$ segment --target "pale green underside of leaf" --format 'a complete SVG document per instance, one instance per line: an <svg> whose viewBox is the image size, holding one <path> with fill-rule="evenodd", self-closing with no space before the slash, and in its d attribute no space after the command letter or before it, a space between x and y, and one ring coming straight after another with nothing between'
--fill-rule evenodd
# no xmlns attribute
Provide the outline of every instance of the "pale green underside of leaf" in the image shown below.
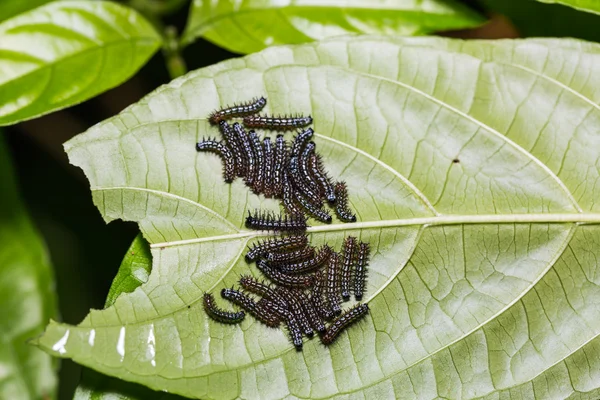
<svg viewBox="0 0 600 400"><path fill-rule="evenodd" d="M42 115L81 102L122 83L135 73L152 55L160 47L161 38L150 24L138 13L123 6L109 2L60 1L48 4L0 23L0 125L7 125Z"/></svg>
<svg viewBox="0 0 600 400"><path fill-rule="evenodd" d="M337 38L309 45L278 47L191 73L164 86L115 117L96 126L66 144L71 162L83 168L91 183L94 201L107 221L119 218L136 221L152 248L153 266L148 281L131 293L121 295L109 309L94 311L77 327L52 322L37 343L54 355L72 358L103 373L193 398L273 398L288 397L321 398L343 394L368 398L501 398L536 395L541 398L594 397L600 388L600 201L599 45L572 40L460 41L432 38ZM310 113L315 119L316 142L332 175L348 181L352 206L358 213L359 223L310 227L312 243L339 245L346 234L356 235L373 246L368 292L371 314L327 349L312 339L301 354L294 351L283 331L268 329L249 319L239 326L224 326L207 319L200 306L202 293L233 285L240 274L257 271L243 260L244 249L257 234L242 229L245 210L260 207L277 209L277 203L251 194L239 180L230 185L223 184L219 157L194 151L194 142L217 133L205 120L212 109L263 94L268 97L267 113Z"/></svg>
<svg viewBox="0 0 600 400"><path fill-rule="evenodd" d="M57 308L52 271L45 248L38 234L33 227L17 193L8 150L3 137L0 137L0 181L2 185L0 200L0 393L0 399L53 399L57 387L56 371L57 363L45 353L27 343L29 339L41 333L49 319L56 316Z"/></svg>
<svg viewBox="0 0 600 400"><path fill-rule="evenodd" d="M184 43L188 43L201 36L220 46L237 53L252 53L274 45L303 43L346 34L417 35L436 31L469 28L484 23L483 18L463 5L453 0L297 0L288 1L268 0L250 0L241 2L234 0L215 1L209 0L194 0L191 6L189 19L182 39Z"/></svg>
<svg viewBox="0 0 600 400"><path fill-rule="evenodd" d="M600 1L596 0L537 0L545 3L556 3L565 5L570 6L579 10L593 13L600 14Z"/></svg>

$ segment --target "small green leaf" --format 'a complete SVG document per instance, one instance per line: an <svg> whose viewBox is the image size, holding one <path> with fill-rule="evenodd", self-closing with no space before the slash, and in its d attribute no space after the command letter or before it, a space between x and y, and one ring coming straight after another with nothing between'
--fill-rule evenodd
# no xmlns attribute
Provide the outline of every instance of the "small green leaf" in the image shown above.
<svg viewBox="0 0 600 400"><path fill-rule="evenodd" d="M142 284L147 282L151 269L151 265L152 261L149 244L140 234L133 241L124 258L117 274L111 286L105 303L105 307L111 306L120 295L124 293L130 293Z"/></svg>
<svg viewBox="0 0 600 400"><path fill-rule="evenodd" d="M0 8L0 21L2 21L9 18L42 5L53 0L2 0L2 4Z"/></svg>
<svg viewBox="0 0 600 400"><path fill-rule="evenodd" d="M57 385L56 371L57 363L45 353L27 343L29 339L41 333L50 318L56 316L57 308L52 271L46 250L38 234L33 227L18 195L8 152L3 138L0 134L0 181L2 188L0 199L0 393L0 399L31 399L54 398Z"/></svg>
<svg viewBox="0 0 600 400"><path fill-rule="evenodd" d="M111 2L61 1L48 4L0 23L0 125L7 125L38 116L79 103L122 83L135 73L160 46L161 38L152 26L140 15L131 9Z"/></svg>
<svg viewBox="0 0 600 400"><path fill-rule="evenodd" d="M482 17L458 2L442 0L388 0L384 1L362 0L302 0L291 2L284 2L273 0L251 0L242 2L231 0L219 1L197 0L192 3L189 20L182 39L184 43L188 43L201 36L224 48L237 53L252 53L273 45L301 43L347 34L419 35L435 31L459 29L477 26L485 21Z"/></svg>
<svg viewBox="0 0 600 400"><path fill-rule="evenodd" d="M554 3L561 4L575 8L582 11L593 13L600 14L600 1L596 0L537 0L545 3Z"/></svg>
<svg viewBox="0 0 600 400"><path fill-rule="evenodd" d="M575 40L465 41L433 38L354 37L333 39L299 46L283 46L195 71L162 87L116 117L95 126L65 145L72 163L82 168L91 183L93 199L106 221L119 218L137 222L153 253L149 280L102 311L94 310L77 326L52 322L36 344L57 356L68 357L108 375L192 398L324 398L341 394L365 398L541 398L596 397L600 391L600 135L600 45ZM247 245L266 233L245 230L243 223L248 208L278 209L278 202L252 194L239 179L230 185L223 183L219 157L195 151L194 142L217 131L205 118L219 105L242 101L260 94L268 97L267 113L310 113L314 117L315 141L333 177L348 181L352 207L358 212L358 223L310 226L311 243L339 246L345 235L354 234L373 246L368 289L369 316L327 348L316 340L306 341L303 353L295 352L284 331L265 328L249 317L240 326L225 326L209 319L202 310L202 293L234 285L240 274L259 273L242 258Z"/></svg>

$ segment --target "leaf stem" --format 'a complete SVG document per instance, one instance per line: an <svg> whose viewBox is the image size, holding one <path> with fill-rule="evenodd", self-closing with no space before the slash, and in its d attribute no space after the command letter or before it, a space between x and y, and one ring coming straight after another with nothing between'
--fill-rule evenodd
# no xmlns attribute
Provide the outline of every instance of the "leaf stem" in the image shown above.
<svg viewBox="0 0 600 400"><path fill-rule="evenodd" d="M187 67L185 61L181 55L181 49L178 38L177 29L173 26L167 26L164 30L164 37L163 54L165 58L168 71L172 80L187 73Z"/></svg>

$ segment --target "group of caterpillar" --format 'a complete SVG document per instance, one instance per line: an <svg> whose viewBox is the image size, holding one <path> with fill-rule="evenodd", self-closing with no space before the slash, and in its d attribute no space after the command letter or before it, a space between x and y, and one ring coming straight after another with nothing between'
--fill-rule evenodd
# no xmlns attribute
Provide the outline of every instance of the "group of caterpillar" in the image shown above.
<svg viewBox="0 0 600 400"><path fill-rule="evenodd" d="M297 349L302 349L304 336L313 337L316 330L324 344L330 345L344 329L367 314L369 310L367 304L359 304L342 314L341 302L349 300L351 291L359 302L363 297L370 246L351 237L346 238L339 254L326 244L318 250L308 244L306 214L326 223L332 222L331 214L322 206L328 202L342 222L356 222L356 217L348 206L348 194L345 182L334 182L325 171L322 158L316 151L316 145L312 140L315 131L306 127L312 123L312 117L273 117L257 115L266 105L266 98L260 97L249 102L216 111L209 116L209 122L219 127L223 141L210 138L197 143L196 150L214 152L223 159L224 181L229 182L240 176L255 193L281 199L287 215L280 216L260 211L248 214L245 225L251 229L289 233L290 235L257 243L250 248L245 257L248 262L256 262L256 266L272 284L260 282L249 276L240 277L240 289L225 288L220 295L245 311L231 312L220 309L210 293L204 295L204 307L208 315L217 321L230 324L241 322L247 313L269 327L279 327L282 323L286 325L292 342ZM245 128L286 131L302 128L289 144L280 133L273 142L268 136L261 141L254 129L247 132ZM231 125L226 121L232 118L242 118L242 124L236 122Z"/></svg>
<svg viewBox="0 0 600 400"><path fill-rule="evenodd" d="M348 206L346 186L344 182L334 182L325 171L321 156L316 151L316 144L311 140L315 132L310 128L299 131L292 142L288 143L280 133L273 142L270 137L266 137L261 141L259 135L253 130L248 131L243 127L283 131L306 127L313 122L310 116L271 117L255 115L268 103L263 96L249 102L213 112L209 117L210 124L218 125L223 140L219 141L214 138L206 138L196 144L197 151L209 151L217 154L222 158L224 180L229 183L240 176L254 192L269 197L281 199L287 213L291 215L302 215L307 214L325 223L332 223L332 215L322 207L326 202L332 205L339 219L344 222L356 222L356 217ZM243 125L237 122L230 125L226 120L241 117Z"/></svg>
<svg viewBox="0 0 600 400"><path fill-rule="evenodd" d="M313 337L316 330L324 344L331 344L335 339L347 326L363 317L368 311L367 304L359 304L345 313L341 312L341 301L349 300L349 293L353 290L357 301L363 297L367 264L369 256L369 246L350 236L346 238L339 253L334 251L330 246L324 245L318 250L308 244L307 235L292 235L271 239L257 243L251 247L246 255L247 260L256 262L257 267L271 283L260 282L250 276L242 276L239 281L241 289L223 289L221 293L223 297L237 305L261 322L270 327L279 327L282 322L287 326L292 342L297 349L302 349L302 336ZM205 302L207 314L217 321L227 323L239 323L243 318L243 311L236 313L229 313L216 307L214 301L209 303ZM255 299L252 295L259 295L260 299Z"/></svg>

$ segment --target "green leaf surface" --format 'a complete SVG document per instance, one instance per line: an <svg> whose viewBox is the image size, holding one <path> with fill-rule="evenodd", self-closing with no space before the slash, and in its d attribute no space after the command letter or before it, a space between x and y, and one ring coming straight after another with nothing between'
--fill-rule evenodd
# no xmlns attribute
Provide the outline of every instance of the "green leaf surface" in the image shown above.
<svg viewBox="0 0 600 400"><path fill-rule="evenodd" d="M60 1L48 4L0 23L0 125L7 125L35 117L79 103L120 84L133 75L154 53L160 45L161 39L157 32L143 17L133 10L112 2Z"/></svg>
<svg viewBox="0 0 600 400"><path fill-rule="evenodd" d="M307 45L279 47L196 71L160 88L119 115L96 126L65 144L71 162L83 169L91 183L93 198L105 219L136 220L151 249L153 264L148 281L104 310L92 311L78 327L52 322L37 344L55 355L69 358L106 374L193 398L258 398L354 396L370 398L532 398L593 398L600 393L600 158L599 45L574 40L464 41L435 38L362 37L333 39ZM196 153L193 143L216 132L205 119L212 109L260 94L268 96L268 113L312 113L318 146L332 175L349 182L350 200L360 221L353 224L316 225L309 229L313 244L339 245L345 235L355 234L373 247L368 292L371 314L327 349L315 340L306 342L303 353L294 351L283 331L267 329L250 319L235 327L216 324L202 312L202 293L233 285L241 273L258 273L242 257L247 245L262 234L243 229L245 211L258 207L278 209L277 202L252 195L239 180L230 185L223 184L219 157Z"/></svg>
<svg viewBox="0 0 600 400"><path fill-rule="evenodd" d="M2 21L9 18L42 5L53 0L2 0L0 8L0 21Z"/></svg>
<svg viewBox="0 0 600 400"><path fill-rule="evenodd" d="M537 0L545 3L554 3L561 4L575 8L579 10L588 12L593 13L600 14L600 1L596 0Z"/></svg>
<svg viewBox="0 0 600 400"><path fill-rule="evenodd" d="M420 35L436 31L462 29L476 26L484 22L483 18L457 1L450 0L297 0L292 2L272 0L250 0L242 2L234 0L215 1L207 0L197 0L192 2L189 19L182 39L184 43L189 43L200 36L220 46L237 53L252 53L274 45L303 43L348 34L415 35Z"/></svg>
<svg viewBox="0 0 600 400"><path fill-rule="evenodd" d="M56 370L57 362L41 350L30 345L27 341L42 332L51 317L57 317L57 304L52 271L46 250L38 234L33 227L18 195L9 155L4 138L0 136L0 181L2 189L0 199L0 395L0 399L47 399L54 398L57 384Z"/></svg>

